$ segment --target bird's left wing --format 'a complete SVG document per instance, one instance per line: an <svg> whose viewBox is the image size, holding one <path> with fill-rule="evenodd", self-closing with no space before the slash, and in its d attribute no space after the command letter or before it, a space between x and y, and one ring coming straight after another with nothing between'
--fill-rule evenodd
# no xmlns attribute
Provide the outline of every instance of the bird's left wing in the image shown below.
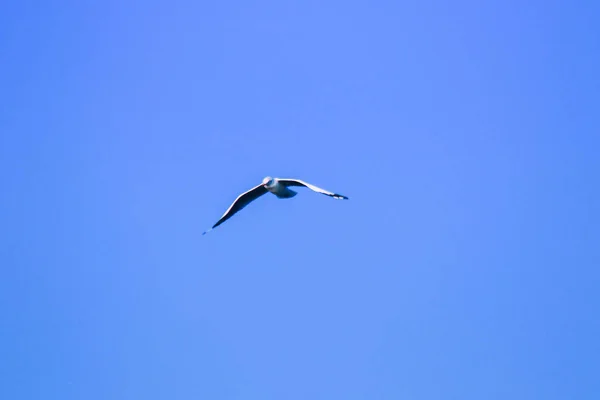
<svg viewBox="0 0 600 400"><path fill-rule="evenodd" d="M295 179L278 179L278 182L282 184L287 187L290 186L303 186L308 188L316 192L332 197L336 199L347 199L349 198L340 194L333 193L303 181Z"/></svg>
<svg viewBox="0 0 600 400"><path fill-rule="evenodd" d="M248 205L250 203L266 193L268 191L263 184L261 184L239 195L223 215L209 230L203 233L204 234L220 225L221 224Z"/></svg>

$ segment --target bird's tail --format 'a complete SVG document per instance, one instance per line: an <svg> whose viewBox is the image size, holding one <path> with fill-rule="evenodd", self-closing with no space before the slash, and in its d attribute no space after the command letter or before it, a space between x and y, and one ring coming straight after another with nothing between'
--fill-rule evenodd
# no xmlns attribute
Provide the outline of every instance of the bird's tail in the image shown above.
<svg viewBox="0 0 600 400"><path fill-rule="evenodd" d="M288 188L286 188L285 191L283 191L279 193L275 193L277 197L283 199L295 197L294 196L298 193Z"/></svg>

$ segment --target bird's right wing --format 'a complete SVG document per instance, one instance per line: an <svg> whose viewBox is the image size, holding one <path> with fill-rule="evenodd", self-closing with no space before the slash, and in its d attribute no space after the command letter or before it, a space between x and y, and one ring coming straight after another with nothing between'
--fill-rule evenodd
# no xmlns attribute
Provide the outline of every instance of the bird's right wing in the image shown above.
<svg viewBox="0 0 600 400"><path fill-rule="evenodd" d="M209 231L215 228L221 224L248 205L250 203L258 198L268 192L268 191L263 184L261 184L239 195L223 215L212 227ZM207 231L202 234L208 233Z"/></svg>
<svg viewBox="0 0 600 400"><path fill-rule="evenodd" d="M308 188L316 192L332 197L336 199L343 199L347 200L349 197L336 193L330 192L326 190L313 185L301 180L295 179L278 179L279 183L280 183L287 187L290 186L303 186Z"/></svg>

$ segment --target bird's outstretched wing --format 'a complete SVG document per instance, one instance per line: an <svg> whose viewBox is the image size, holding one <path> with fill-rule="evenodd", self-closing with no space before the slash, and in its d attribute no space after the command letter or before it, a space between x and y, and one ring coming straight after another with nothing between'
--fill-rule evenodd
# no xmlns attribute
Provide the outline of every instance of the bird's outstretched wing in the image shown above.
<svg viewBox="0 0 600 400"><path fill-rule="evenodd" d="M278 182L287 187L290 186L303 186L308 188L316 192L332 197L336 199L347 199L349 198L340 194L330 192L313 185L300 180L294 179L278 179Z"/></svg>
<svg viewBox="0 0 600 400"><path fill-rule="evenodd" d="M204 234L215 228L221 224L248 205L250 203L258 198L268 192L268 191L263 184L261 184L239 195L223 215L209 230L203 233Z"/></svg>

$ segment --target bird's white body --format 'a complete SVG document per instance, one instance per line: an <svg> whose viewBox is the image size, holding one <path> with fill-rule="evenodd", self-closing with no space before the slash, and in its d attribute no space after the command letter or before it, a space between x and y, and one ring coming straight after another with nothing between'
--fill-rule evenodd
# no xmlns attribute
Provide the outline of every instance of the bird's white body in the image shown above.
<svg viewBox="0 0 600 400"><path fill-rule="evenodd" d="M293 197L298 193L294 191L281 184L277 178L266 177L263 179L263 183L266 189L273 194L274 194L279 198L289 198Z"/></svg>

